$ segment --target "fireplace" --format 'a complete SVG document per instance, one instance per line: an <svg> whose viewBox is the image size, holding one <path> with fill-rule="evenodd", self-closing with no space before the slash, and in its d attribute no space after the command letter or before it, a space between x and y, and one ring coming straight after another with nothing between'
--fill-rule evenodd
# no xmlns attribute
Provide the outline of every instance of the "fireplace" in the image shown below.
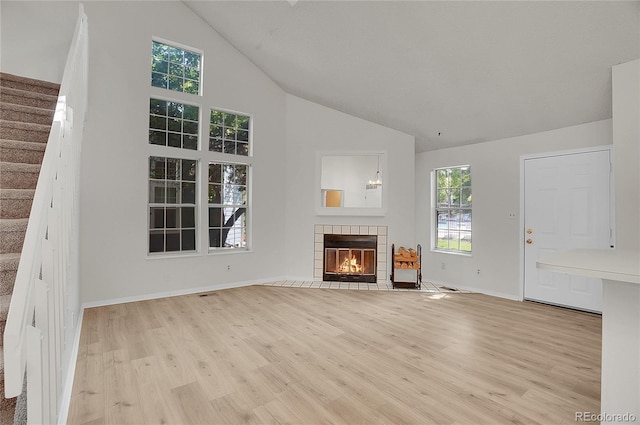
<svg viewBox="0 0 640 425"><path fill-rule="evenodd" d="M366 282L375 283L377 280L377 254L378 238L374 235L355 235L333 234L324 234L323 275L323 280L328 281L351 282Z"/></svg>
<svg viewBox="0 0 640 425"><path fill-rule="evenodd" d="M322 224L314 224L314 263L313 280L320 282L324 280L324 236L329 234L338 235L367 236L377 236L376 257L376 275L378 284L388 282L387 251L387 238L388 230L387 226L368 225Z"/></svg>

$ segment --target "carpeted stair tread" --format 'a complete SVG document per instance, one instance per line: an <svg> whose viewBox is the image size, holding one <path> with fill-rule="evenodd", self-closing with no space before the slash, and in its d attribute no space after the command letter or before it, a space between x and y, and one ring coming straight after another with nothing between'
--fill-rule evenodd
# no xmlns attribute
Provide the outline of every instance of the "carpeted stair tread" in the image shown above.
<svg viewBox="0 0 640 425"><path fill-rule="evenodd" d="M59 92L60 85L56 83L45 81L15 75L6 73L0 73L0 86L3 88L11 88L31 91L35 91L46 94L57 96Z"/></svg>
<svg viewBox="0 0 640 425"><path fill-rule="evenodd" d="M0 296L0 322L6 322L8 314L9 307L11 299L11 295L4 295Z"/></svg>
<svg viewBox="0 0 640 425"><path fill-rule="evenodd" d="M0 187L7 189L34 189L36 186L41 165L37 164L11 163L7 162L0 162Z"/></svg>
<svg viewBox="0 0 640 425"><path fill-rule="evenodd" d="M18 199L22 200L29 199L33 199L34 194L36 189L6 189L0 188L0 201L12 199ZM9 218L7 217L0 217L1 218Z"/></svg>
<svg viewBox="0 0 640 425"><path fill-rule="evenodd" d="M28 218L30 213L32 203L35 192L35 189L8 189L0 188L0 218L14 219L17 218Z"/></svg>
<svg viewBox="0 0 640 425"><path fill-rule="evenodd" d="M21 252L28 221L28 219L24 218L22 219L0 219L0 254L15 253Z"/></svg>
<svg viewBox="0 0 640 425"><path fill-rule="evenodd" d="M20 259L20 253L7 253L5 254L0 254L0 296L12 294L16 275Z"/></svg>
<svg viewBox="0 0 640 425"><path fill-rule="evenodd" d="M44 154L46 148L46 144L37 142L28 142L16 140L12 140L0 139L0 159L4 162L35 164L41 164Z"/></svg>
<svg viewBox="0 0 640 425"><path fill-rule="evenodd" d="M0 102L43 108L50 109L55 109L57 101L57 95L51 95L28 91L17 89L0 87Z"/></svg>
<svg viewBox="0 0 640 425"><path fill-rule="evenodd" d="M28 218L23 218L21 219L0 219L0 231L10 231L25 230L28 222ZM19 252L18 250L14 252Z"/></svg>
<svg viewBox="0 0 640 425"><path fill-rule="evenodd" d="M43 108L5 103L0 103L0 120L39 124L50 126L52 122L55 111L53 109Z"/></svg>
<svg viewBox="0 0 640 425"><path fill-rule="evenodd" d="M47 143L51 127L51 125L47 125L0 120L0 138L5 139L18 140L30 142L34 142Z"/></svg>

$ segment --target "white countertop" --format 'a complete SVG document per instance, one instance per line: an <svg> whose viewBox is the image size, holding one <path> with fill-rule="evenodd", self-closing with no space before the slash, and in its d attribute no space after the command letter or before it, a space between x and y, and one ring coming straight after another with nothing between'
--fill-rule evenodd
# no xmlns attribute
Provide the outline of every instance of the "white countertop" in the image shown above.
<svg viewBox="0 0 640 425"><path fill-rule="evenodd" d="M537 262L537 267L557 272L616 281L640 284L640 252L610 249L577 249L566 251L560 251L541 258Z"/></svg>

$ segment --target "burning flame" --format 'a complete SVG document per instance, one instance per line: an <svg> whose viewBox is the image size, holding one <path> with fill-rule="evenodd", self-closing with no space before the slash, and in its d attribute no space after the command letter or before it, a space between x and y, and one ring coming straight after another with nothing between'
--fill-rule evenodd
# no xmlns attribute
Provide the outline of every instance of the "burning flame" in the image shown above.
<svg viewBox="0 0 640 425"><path fill-rule="evenodd" d="M351 258L345 258L338 268L338 272L343 273L358 273L362 272L362 267L357 261L357 260L354 254Z"/></svg>

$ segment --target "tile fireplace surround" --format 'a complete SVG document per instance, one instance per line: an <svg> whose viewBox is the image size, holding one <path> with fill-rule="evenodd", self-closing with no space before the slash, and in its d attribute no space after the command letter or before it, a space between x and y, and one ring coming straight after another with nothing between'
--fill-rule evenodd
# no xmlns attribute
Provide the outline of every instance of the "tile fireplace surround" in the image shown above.
<svg viewBox="0 0 640 425"><path fill-rule="evenodd" d="M326 225L318 224L314 226L314 281L322 281L323 275L323 247L325 234L348 235L377 235L377 254L376 258L377 262L376 272L377 278L377 283L387 283L387 226L353 225Z"/></svg>

